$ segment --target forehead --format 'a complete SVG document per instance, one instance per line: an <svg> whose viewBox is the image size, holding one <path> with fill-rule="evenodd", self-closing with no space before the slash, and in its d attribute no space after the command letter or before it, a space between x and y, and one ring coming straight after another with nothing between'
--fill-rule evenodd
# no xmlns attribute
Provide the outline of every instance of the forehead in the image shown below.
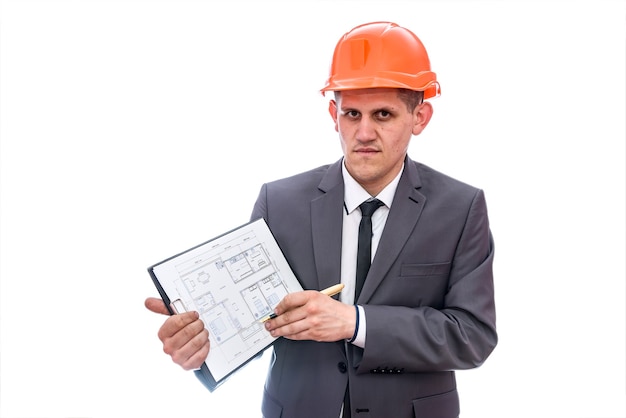
<svg viewBox="0 0 626 418"><path fill-rule="evenodd" d="M365 107L369 106L378 108L381 107L395 107L403 104L397 89L389 88L371 88L369 89L347 90L341 91L337 97L337 101L341 107L350 107L354 106Z"/></svg>

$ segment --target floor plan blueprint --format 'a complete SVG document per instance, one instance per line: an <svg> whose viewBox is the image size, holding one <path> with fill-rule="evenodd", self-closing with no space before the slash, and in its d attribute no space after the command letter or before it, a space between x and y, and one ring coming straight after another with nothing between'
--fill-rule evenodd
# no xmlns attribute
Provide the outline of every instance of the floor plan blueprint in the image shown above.
<svg viewBox="0 0 626 418"><path fill-rule="evenodd" d="M274 338L267 332L259 320L269 314L286 294L302 289L264 220L260 219L242 226L230 232L149 268L162 295L167 297L175 312L195 310L199 313L210 335L211 347L206 363L213 377L218 381L239 367L273 342Z"/></svg>

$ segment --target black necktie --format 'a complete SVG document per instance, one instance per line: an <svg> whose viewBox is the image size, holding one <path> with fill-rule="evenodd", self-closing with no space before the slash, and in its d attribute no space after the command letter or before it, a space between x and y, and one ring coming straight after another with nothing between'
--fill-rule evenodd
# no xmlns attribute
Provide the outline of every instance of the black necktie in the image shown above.
<svg viewBox="0 0 626 418"><path fill-rule="evenodd" d="M364 202L359 206L361 211L362 217L359 227L357 262L356 283L354 303L356 303L362 288L371 263L371 249L372 227L371 216L383 203L377 199ZM343 418L351 418L351 414L349 392L349 383L344 397L343 414Z"/></svg>
<svg viewBox="0 0 626 418"><path fill-rule="evenodd" d="M369 269L371 261L371 251L372 227L371 216L383 203L377 199L364 202L360 206L362 217L359 227L357 262L356 279L355 296L354 301L356 302L359 296Z"/></svg>

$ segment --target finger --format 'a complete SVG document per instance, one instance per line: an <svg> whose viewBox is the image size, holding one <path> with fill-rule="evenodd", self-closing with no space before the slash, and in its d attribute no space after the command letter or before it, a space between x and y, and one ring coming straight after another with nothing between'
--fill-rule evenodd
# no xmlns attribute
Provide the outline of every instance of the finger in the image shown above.
<svg viewBox="0 0 626 418"><path fill-rule="evenodd" d="M347 305L320 294L318 298L313 296L306 305L293 311L287 312L270 321L267 327L273 337L281 336L295 340L308 339L318 341L337 341L342 339L349 338L353 335L356 321L356 313L352 305Z"/></svg>
<svg viewBox="0 0 626 418"><path fill-rule="evenodd" d="M292 333L301 332L309 327L304 322L295 327L294 324L307 320L312 316L318 313L320 304L320 298L329 298L316 291L307 290L309 291L296 292L286 295L275 309L277 317L266 322L266 328L269 332L280 328L280 331L273 333L281 336L288 335Z"/></svg>
<svg viewBox="0 0 626 418"><path fill-rule="evenodd" d="M298 308L284 313L274 319L268 320L265 324L266 329L271 332L269 333L275 337L291 335L305 331L308 327L306 320L307 318L305 310Z"/></svg>
<svg viewBox="0 0 626 418"><path fill-rule="evenodd" d="M161 298L148 297L145 301L144 304L147 309L155 313L166 315L169 315L169 312L165 304Z"/></svg>
<svg viewBox="0 0 626 418"><path fill-rule="evenodd" d="M273 337L285 337L295 339L299 339L291 337L296 335L306 333L309 329L306 325L305 321L300 321L283 326L269 329L270 333Z"/></svg>
<svg viewBox="0 0 626 418"><path fill-rule="evenodd" d="M181 366L184 370L190 370L199 368L206 359L210 350L210 343L208 331L205 329L189 341L180 349L175 352L171 355L173 361Z"/></svg>
<svg viewBox="0 0 626 418"><path fill-rule="evenodd" d="M176 337L176 342L180 342L178 346L179 347L185 344L188 340L192 338L204 328L204 324L199 318L199 314L194 311L190 311L168 317L159 330L158 336L161 341L165 341L166 339Z"/></svg>
<svg viewBox="0 0 626 418"><path fill-rule="evenodd" d="M193 318L193 312L171 316L161 328L159 332L159 337L163 343L163 351L170 356L175 363L184 366L188 361L192 357L206 344L209 335L202 321L198 319L188 322L188 319Z"/></svg>
<svg viewBox="0 0 626 418"><path fill-rule="evenodd" d="M192 370L200 368L204 362L205 362L210 350L210 341L208 338L208 331L206 337L203 341L202 346L189 357L187 359L181 366L184 370ZM200 339L205 338L201 334ZM193 349L189 351L193 352Z"/></svg>
<svg viewBox="0 0 626 418"><path fill-rule="evenodd" d="M281 315L286 312L293 310L298 307L305 305L312 295L319 292L308 290L288 294L283 298L275 308L274 311L277 315Z"/></svg>

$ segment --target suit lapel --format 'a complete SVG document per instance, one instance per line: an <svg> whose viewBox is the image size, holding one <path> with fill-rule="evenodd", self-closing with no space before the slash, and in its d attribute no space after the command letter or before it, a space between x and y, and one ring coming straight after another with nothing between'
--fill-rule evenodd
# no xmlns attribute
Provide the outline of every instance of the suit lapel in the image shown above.
<svg viewBox="0 0 626 418"><path fill-rule="evenodd" d="M326 193L311 201L311 222L314 254L316 268L318 275L319 289L323 289L341 282L341 243L343 215L344 188L341 170L342 159L330 166L326 174L320 183L319 189Z"/></svg>
<svg viewBox="0 0 626 418"><path fill-rule="evenodd" d="M371 297L400 253L402 249L412 232L423 209L426 199L417 189L420 187L420 180L417 172L416 163L406 158L404 171L399 182L389 215L374 258L360 296L358 300L359 303L366 303Z"/></svg>

